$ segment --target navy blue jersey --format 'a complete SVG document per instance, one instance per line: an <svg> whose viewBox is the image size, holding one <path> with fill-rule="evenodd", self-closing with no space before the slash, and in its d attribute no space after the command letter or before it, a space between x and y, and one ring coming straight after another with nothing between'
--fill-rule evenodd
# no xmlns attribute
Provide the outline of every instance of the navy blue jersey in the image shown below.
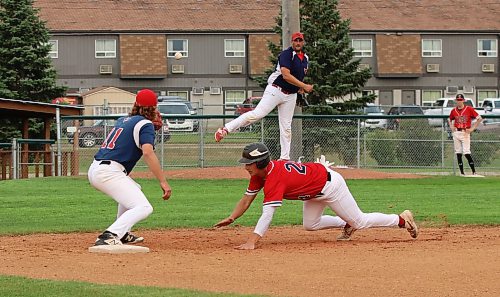
<svg viewBox="0 0 500 297"><path fill-rule="evenodd" d="M268 80L268 84L275 84L287 91L291 93L297 93L300 88L285 81L282 75L281 70L281 66L289 69L291 74L300 81L303 82L305 76L307 72L308 66L308 57L305 53L303 60L300 59L295 51L290 47L279 54L276 69L270 76Z"/></svg>
<svg viewBox="0 0 500 297"><path fill-rule="evenodd" d="M154 127L151 121L140 115L136 115L119 118L114 127L107 136L101 147L94 157L97 160L110 160L115 161L123 165L128 173L130 173L139 159L142 157L141 145L148 143L154 146L155 134Z"/></svg>

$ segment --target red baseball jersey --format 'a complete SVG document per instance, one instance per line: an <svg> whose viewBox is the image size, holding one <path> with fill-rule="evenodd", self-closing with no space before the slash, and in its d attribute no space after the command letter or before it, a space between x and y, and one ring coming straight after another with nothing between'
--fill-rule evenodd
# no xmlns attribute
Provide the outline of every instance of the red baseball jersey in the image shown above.
<svg viewBox="0 0 500 297"><path fill-rule="evenodd" d="M256 195L264 187L264 198L263 205L281 206L283 199L294 200L307 200L316 197L324 187L327 180L327 171L325 167L318 163L298 163L291 161L271 161L266 168L267 176L265 179L257 176L252 176L246 192L249 195Z"/></svg>
<svg viewBox="0 0 500 297"><path fill-rule="evenodd" d="M478 117L478 114L474 108L469 106L464 106L464 108L460 109L456 107L451 110L450 114L449 119L454 121L454 125L456 128L463 129L467 129L471 127L471 125L472 119Z"/></svg>

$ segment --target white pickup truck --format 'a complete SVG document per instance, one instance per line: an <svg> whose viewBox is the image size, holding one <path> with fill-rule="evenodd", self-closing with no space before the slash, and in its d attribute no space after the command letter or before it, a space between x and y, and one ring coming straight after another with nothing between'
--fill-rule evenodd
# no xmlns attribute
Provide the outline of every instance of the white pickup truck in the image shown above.
<svg viewBox="0 0 500 297"><path fill-rule="evenodd" d="M490 114L495 115L500 115L500 98L485 98L482 102L481 106L483 110L486 115ZM490 119L485 119L483 122L484 125L498 124L500 123L500 119L498 118L488 118Z"/></svg>
<svg viewBox="0 0 500 297"><path fill-rule="evenodd" d="M456 105L454 98L440 98L435 101L433 109L428 109L423 113L426 115L449 115L451 111ZM428 118L429 125L436 127L441 126L443 122L443 118ZM470 106L476 108L473 100L469 98L465 98L465 105ZM480 115L484 114L484 110L476 110Z"/></svg>

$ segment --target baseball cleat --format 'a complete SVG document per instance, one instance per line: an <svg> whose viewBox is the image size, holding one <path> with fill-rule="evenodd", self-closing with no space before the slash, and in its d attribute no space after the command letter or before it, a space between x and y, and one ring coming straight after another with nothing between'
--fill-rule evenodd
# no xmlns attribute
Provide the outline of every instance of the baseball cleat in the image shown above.
<svg viewBox="0 0 500 297"><path fill-rule="evenodd" d="M140 243L144 241L144 238L142 237L136 236L133 234L129 232L127 232L120 240L122 244L133 244Z"/></svg>
<svg viewBox="0 0 500 297"><path fill-rule="evenodd" d="M228 131L224 126L223 128L219 128L215 133L214 137L216 142L220 142L229 132Z"/></svg>
<svg viewBox="0 0 500 297"><path fill-rule="evenodd" d="M96 240L94 245L96 246L105 245L122 245L122 243L117 237L115 234L108 231L104 231L101 235L100 234Z"/></svg>
<svg viewBox="0 0 500 297"><path fill-rule="evenodd" d="M404 219L405 223L405 227L410 234L412 238L417 238L418 234L418 228L414 220L412 212L409 210L404 210L400 215L400 217Z"/></svg>
<svg viewBox="0 0 500 297"><path fill-rule="evenodd" d="M350 241L352 234L357 230L351 226L347 226L347 224L343 229L342 234L337 237L337 241Z"/></svg>

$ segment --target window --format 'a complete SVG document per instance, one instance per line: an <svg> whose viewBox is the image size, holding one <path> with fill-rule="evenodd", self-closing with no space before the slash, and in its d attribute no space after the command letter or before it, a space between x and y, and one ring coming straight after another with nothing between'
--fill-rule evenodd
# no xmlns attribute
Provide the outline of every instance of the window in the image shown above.
<svg viewBox="0 0 500 297"><path fill-rule="evenodd" d="M116 56L116 40L108 39L106 40L96 40L95 43L95 57L98 58L115 58Z"/></svg>
<svg viewBox="0 0 500 297"><path fill-rule="evenodd" d="M423 39L422 42L422 57L442 57L442 40L434 39Z"/></svg>
<svg viewBox="0 0 500 297"><path fill-rule="evenodd" d="M224 42L225 53L225 57L245 57L245 40L243 39L225 39Z"/></svg>
<svg viewBox="0 0 500 297"><path fill-rule="evenodd" d="M182 39L169 39L167 42L167 56L170 57L174 57L176 52L180 52L181 53L183 57L188 57L188 40Z"/></svg>
<svg viewBox="0 0 500 297"><path fill-rule="evenodd" d="M226 98L225 102L227 106L228 105L235 105L240 103L243 102L246 97L245 92L244 90L229 90L225 92Z"/></svg>
<svg viewBox="0 0 500 297"><path fill-rule="evenodd" d="M372 40L368 39L353 39L352 42L352 46L354 50L354 56L357 57L372 57Z"/></svg>
<svg viewBox="0 0 500 297"><path fill-rule="evenodd" d="M49 44L51 45L51 50L49 52L49 57L52 58L58 58L58 40L49 40Z"/></svg>
<svg viewBox="0 0 500 297"><path fill-rule="evenodd" d="M442 91L440 90L425 90L423 91L422 92L422 106L433 106L433 105L437 99L442 97Z"/></svg>
<svg viewBox="0 0 500 297"><path fill-rule="evenodd" d="M478 57L497 57L497 40L489 39L478 39Z"/></svg>
<svg viewBox="0 0 500 297"><path fill-rule="evenodd" d="M188 92L186 91L169 91L168 94L168 96L178 96L187 100L188 100Z"/></svg>

